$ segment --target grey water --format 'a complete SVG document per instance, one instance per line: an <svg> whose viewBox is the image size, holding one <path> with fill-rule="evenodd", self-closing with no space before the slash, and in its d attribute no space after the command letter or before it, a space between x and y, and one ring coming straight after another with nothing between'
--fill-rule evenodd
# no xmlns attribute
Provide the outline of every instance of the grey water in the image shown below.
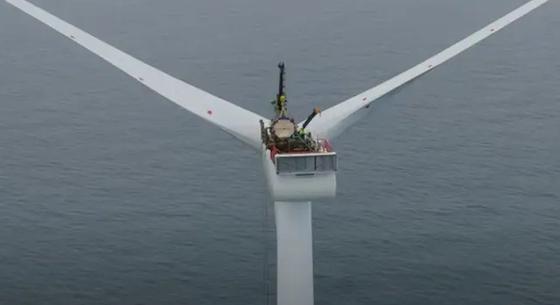
<svg viewBox="0 0 560 305"><path fill-rule="evenodd" d="M273 226L267 198L257 154L226 134L162 98L87 51L1 1L0 6L0 305L38 304L265 304L274 301L274 253ZM552 1L466 53L376 103L369 115L334 142L340 161L337 198L313 203L316 304L494 304L560 304L560 2ZM352 0L348 1L176 0L155 1L143 0L32 0L36 4L166 72L260 114L271 115L270 101L276 92L276 62L285 60L288 68L287 89L291 113L301 120L316 106L326 108L383 81L425 59L525 2L521 0Z"/></svg>

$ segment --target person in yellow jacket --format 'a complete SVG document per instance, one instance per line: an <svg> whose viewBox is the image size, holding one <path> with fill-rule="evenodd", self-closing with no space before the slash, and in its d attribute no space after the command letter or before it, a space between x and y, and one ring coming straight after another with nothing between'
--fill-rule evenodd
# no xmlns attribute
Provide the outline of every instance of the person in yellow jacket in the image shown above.
<svg viewBox="0 0 560 305"><path fill-rule="evenodd" d="M282 116L286 116L287 114L286 100L286 96L285 95L281 95L280 97L279 95L278 101L276 104L276 111L277 115Z"/></svg>

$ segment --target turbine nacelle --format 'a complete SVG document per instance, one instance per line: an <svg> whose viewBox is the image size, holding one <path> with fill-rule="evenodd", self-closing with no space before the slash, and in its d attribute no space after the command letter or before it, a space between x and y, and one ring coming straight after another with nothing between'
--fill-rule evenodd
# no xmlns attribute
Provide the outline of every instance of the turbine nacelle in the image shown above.
<svg viewBox="0 0 560 305"><path fill-rule="evenodd" d="M336 194L336 174L337 166L336 153L332 152L316 153L275 154L264 146L262 155L263 165L269 191L274 201L307 201L334 197Z"/></svg>

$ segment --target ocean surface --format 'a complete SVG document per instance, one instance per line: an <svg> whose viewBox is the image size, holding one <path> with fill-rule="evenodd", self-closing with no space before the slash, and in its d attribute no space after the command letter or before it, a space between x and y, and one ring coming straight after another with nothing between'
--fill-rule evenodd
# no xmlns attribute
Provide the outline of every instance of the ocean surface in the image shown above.
<svg viewBox="0 0 560 305"><path fill-rule="evenodd" d="M0 0L0 305L40 304L67 305L199 304L274 304L274 226L257 154L225 133L162 98L67 39ZM333 143L340 159L338 198L313 203L316 304L475 305L560 304L560 30L560 2L554 0L466 53L375 104L370 114ZM36 4L170 74L260 114L272 115L269 101L275 96L278 60L286 61L291 114L302 120L316 106L326 108L379 83L416 64L524 3L524 0L308 0L304 1L222 0L32 0Z"/></svg>

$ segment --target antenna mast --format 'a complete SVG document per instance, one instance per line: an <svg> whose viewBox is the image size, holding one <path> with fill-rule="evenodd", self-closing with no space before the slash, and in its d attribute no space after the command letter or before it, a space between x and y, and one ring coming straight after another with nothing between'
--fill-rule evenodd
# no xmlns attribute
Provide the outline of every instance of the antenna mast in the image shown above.
<svg viewBox="0 0 560 305"><path fill-rule="evenodd" d="M285 90L285 66L284 62L279 62L278 67L280 70L278 93L276 97L275 105L275 109L277 116L282 117L287 115L287 100Z"/></svg>

